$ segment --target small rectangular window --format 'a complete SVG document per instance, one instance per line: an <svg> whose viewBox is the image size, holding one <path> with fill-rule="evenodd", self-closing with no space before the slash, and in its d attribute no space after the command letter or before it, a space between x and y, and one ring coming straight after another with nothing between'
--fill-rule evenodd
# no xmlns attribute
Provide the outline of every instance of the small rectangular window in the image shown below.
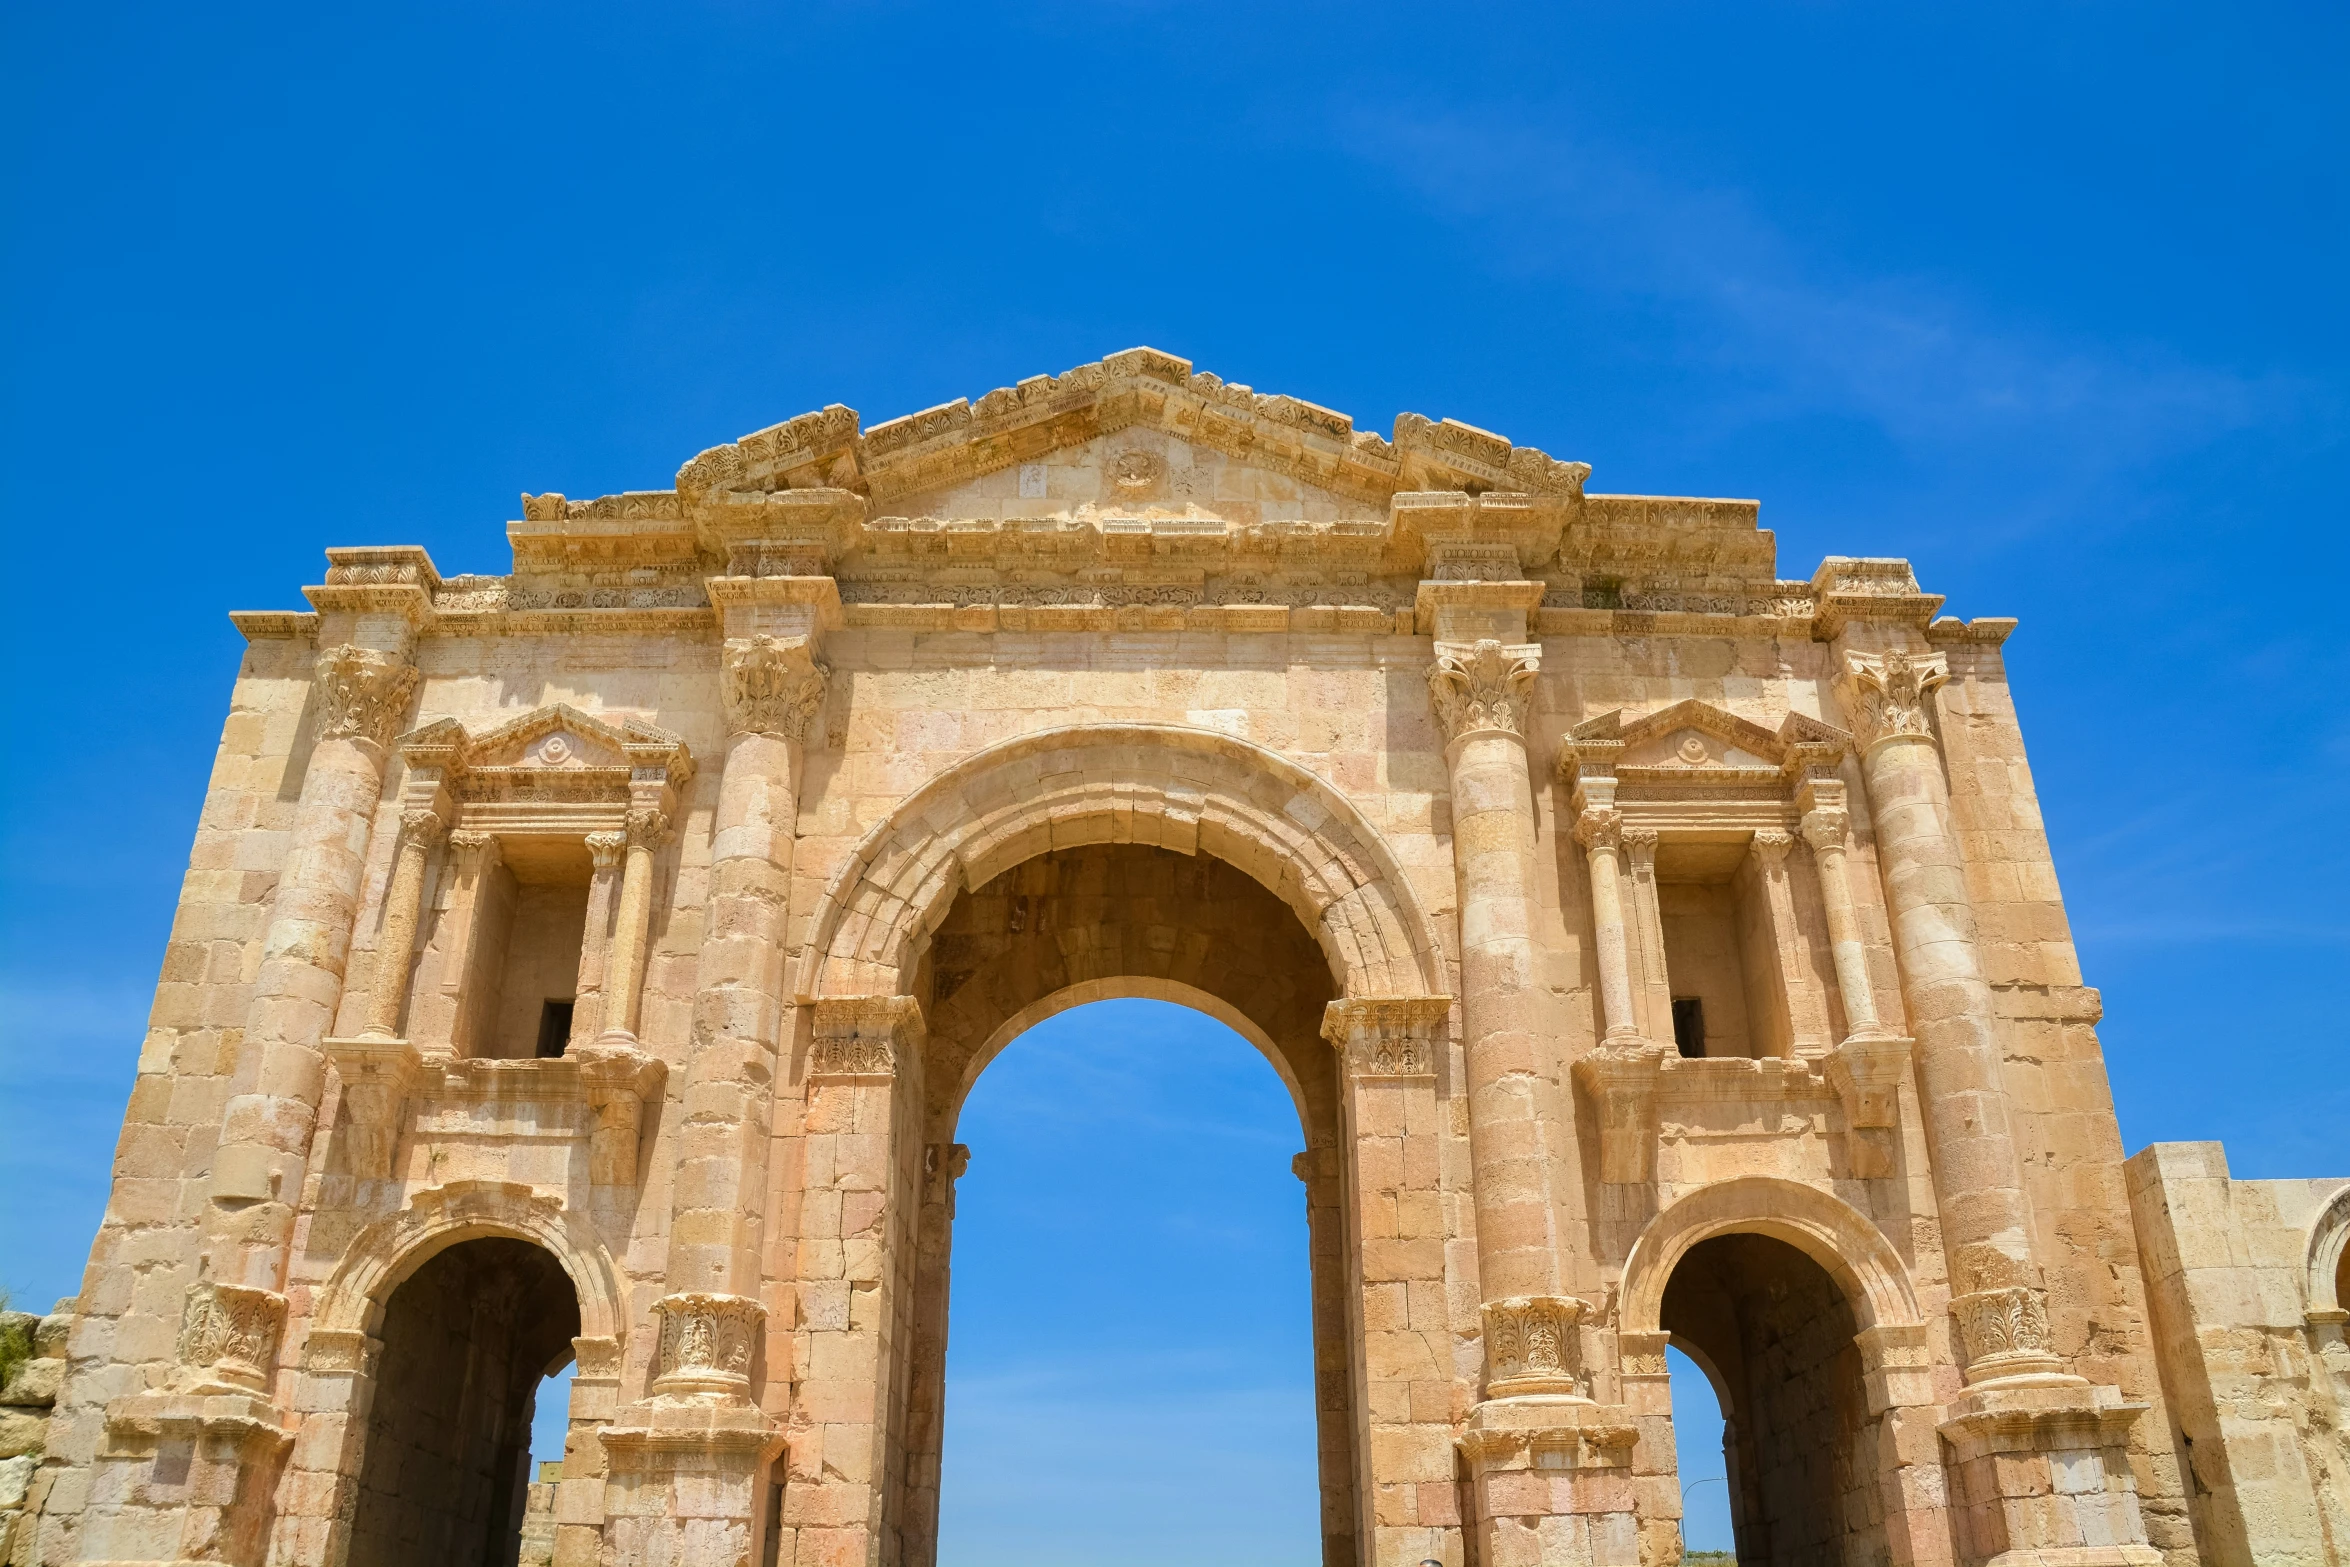
<svg viewBox="0 0 2350 1567"><path fill-rule="evenodd" d="M1705 1031L1702 999L1697 997L1675 997L1671 1003L1675 1043L1680 1056L1687 1058L1702 1058L1705 1054Z"/></svg>
<svg viewBox="0 0 2350 1567"><path fill-rule="evenodd" d="M538 1058L549 1059L564 1056L572 1026L575 1006L574 1001L549 999L543 1002L536 1051Z"/></svg>

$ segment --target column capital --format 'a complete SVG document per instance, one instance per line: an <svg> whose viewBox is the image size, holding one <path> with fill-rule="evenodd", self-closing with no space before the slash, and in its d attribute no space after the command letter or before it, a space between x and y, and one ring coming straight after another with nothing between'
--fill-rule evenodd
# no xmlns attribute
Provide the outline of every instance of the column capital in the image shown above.
<svg viewBox="0 0 2350 1567"><path fill-rule="evenodd" d="M262 1288L207 1281L193 1286L186 1295L176 1349L183 1391L219 1390L267 1397L274 1372L288 1303L284 1296Z"/></svg>
<svg viewBox="0 0 2350 1567"><path fill-rule="evenodd" d="M1926 700L1930 692L1950 679L1947 655L1941 652L1919 653L1896 649L1880 654L1846 652L1838 686L1865 752L1891 739L1914 737L1931 739L1932 732Z"/></svg>
<svg viewBox="0 0 2350 1567"><path fill-rule="evenodd" d="M767 733L792 741L803 741L814 716L823 703L831 669L817 658L811 638L758 635L728 640L722 652L722 692L729 733Z"/></svg>
<svg viewBox="0 0 2350 1567"><path fill-rule="evenodd" d="M1349 998L1326 1005L1321 1033L1340 1054L1342 1070L1354 1078L1433 1077L1444 1028L1452 1007L1451 996L1411 996L1407 997Z"/></svg>
<svg viewBox="0 0 2350 1567"><path fill-rule="evenodd" d="M635 807L626 812L625 825L626 846L631 849L657 850L667 836L670 822L667 812L654 807Z"/></svg>
<svg viewBox="0 0 2350 1567"><path fill-rule="evenodd" d="M2030 1284L2016 1284L1958 1295L1950 1301L1966 1362L1966 1377L1970 1384L2011 1376L2062 1373L2065 1363L2057 1353L2047 1317L2045 1291Z"/></svg>
<svg viewBox="0 0 2350 1567"><path fill-rule="evenodd" d="M1622 827L1621 841L1635 867L1652 864L1661 836L1658 829L1651 827Z"/></svg>
<svg viewBox="0 0 2350 1567"><path fill-rule="evenodd" d="M445 825L440 813L428 808L412 808L403 811L400 820L400 834L403 842L420 843L428 848L442 836Z"/></svg>
<svg viewBox="0 0 2350 1567"><path fill-rule="evenodd" d="M760 1301L731 1294L687 1292L662 1297L653 1304L660 1328L652 1390L656 1397L713 1394L737 1400L748 1398L753 1355L766 1313Z"/></svg>
<svg viewBox="0 0 2350 1567"><path fill-rule="evenodd" d="M449 848L464 864L465 869L478 869L496 863L501 853L501 846L497 833L476 829L459 829L448 833Z"/></svg>
<svg viewBox="0 0 2350 1567"><path fill-rule="evenodd" d="M1766 869L1779 867L1784 862L1792 847L1793 836L1784 830L1763 829L1755 832L1752 838L1753 851Z"/></svg>
<svg viewBox="0 0 2350 1567"><path fill-rule="evenodd" d="M1802 815L1800 826L1801 835L1815 853L1825 849L1843 849L1848 843L1849 819L1847 811L1840 807L1816 807Z"/></svg>
<svg viewBox="0 0 2350 1567"><path fill-rule="evenodd" d="M1491 638L1469 643L1439 643L1427 677L1439 721L1449 745L1479 732L1502 732L1522 739L1540 659L1540 647L1530 644L1509 645Z"/></svg>
<svg viewBox="0 0 2350 1567"><path fill-rule="evenodd" d="M419 677L414 665L395 655L347 642L320 652L313 669L319 705L318 740L347 739L382 750L398 730Z"/></svg>
<svg viewBox="0 0 2350 1567"><path fill-rule="evenodd" d="M1621 814L1613 809L1594 807L1585 808L1577 818L1572 829L1574 838L1587 849L1615 850L1625 842L1626 835ZM1656 834L1650 830L1646 847L1653 852Z"/></svg>
<svg viewBox="0 0 2350 1567"><path fill-rule="evenodd" d="M623 859L628 839L625 831L598 831L585 834L584 843L591 857L592 868L599 872L608 872L619 868Z"/></svg>
<svg viewBox="0 0 2350 1567"><path fill-rule="evenodd" d="M1487 1302L1483 1305L1488 1397L1499 1398L1537 1394L1588 1397L1580 1328L1591 1311L1589 1303L1575 1296L1531 1296Z"/></svg>

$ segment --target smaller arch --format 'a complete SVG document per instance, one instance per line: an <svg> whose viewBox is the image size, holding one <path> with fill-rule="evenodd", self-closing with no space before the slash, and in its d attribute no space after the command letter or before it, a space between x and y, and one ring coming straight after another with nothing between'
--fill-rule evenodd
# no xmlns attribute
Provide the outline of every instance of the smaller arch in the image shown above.
<svg viewBox="0 0 2350 1567"><path fill-rule="evenodd" d="M1083 981L1065 987L1029 1004L997 1027L967 1062L950 1102L957 1121L964 1101L989 1064L1022 1034L1053 1015L1102 1000L1139 999L1167 1002L1200 1012L1238 1033L1262 1054L1287 1087L1302 1128L1312 1125L1301 1082L1271 1037L1248 1016L1217 996L1181 981L1131 975Z"/></svg>
<svg viewBox="0 0 2350 1567"><path fill-rule="evenodd" d="M579 1302L582 1338L617 1341L625 1334L626 1320L615 1268L607 1251L584 1219L569 1213L561 1202L522 1183L467 1179L417 1192L407 1207L364 1228L353 1242L321 1291L312 1333L372 1333L380 1326L384 1308L393 1290L433 1257L466 1240L502 1236L534 1244L550 1252L569 1278Z"/></svg>
<svg viewBox="0 0 2350 1567"><path fill-rule="evenodd" d="M2306 1312L2342 1310L2345 1306L2341 1289L2346 1251L2350 1251L2350 1184L2335 1193L2320 1210L2312 1226L2308 1255Z"/></svg>
<svg viewBox="0 0 2350 1567"><path fill-rule="evenodd" d="M1794 1246L1825 1270L1851 1302L1862 1329L1919 1323L1918 1309L1905 1265L1873 1224L1850 1205L1815 1187L1779 1177L1747 1176L1712 1185L1686 1195L1652 1219L1633 1246L1624 1271L1619 1325L1624 1333L1660 1332L1664 1291L1680 1261L1701 1241L1732 1233L1758 1234Z"/></svg>

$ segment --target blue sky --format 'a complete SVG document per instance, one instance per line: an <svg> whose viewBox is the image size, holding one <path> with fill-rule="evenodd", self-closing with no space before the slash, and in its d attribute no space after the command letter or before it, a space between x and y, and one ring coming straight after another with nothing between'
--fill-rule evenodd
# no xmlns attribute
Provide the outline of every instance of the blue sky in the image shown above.
<svg viewBox="0 0 2350 1567"><path fill-rule="evenodd" d="M328 543L424 541L445 570L501 570L516 492L659 486L699 448L834 400L879 419L1147 342L1384 428L1399 408L1462 419L1595 465L1594 489L1761 497L1789 576L1831 553L1907 554L1956 613L2022 616L2010 661L2087 977L2107 995L2106 1044L2126 1141L2224 1137L2239 1174L2339 1172L2350 1101L2338 1032L2350 1000L2341 779L2350 754L2343 627L2350 16L2334 6L2103 4L1419 7L1249 4L135 7L14 3L0 21L0 434L18 584L4 630L20 749L0 788L0 1046L11 1091L0 1161L0 1280L37 1302L74 1288L238 648L226 609L295 605Z"/></svg>

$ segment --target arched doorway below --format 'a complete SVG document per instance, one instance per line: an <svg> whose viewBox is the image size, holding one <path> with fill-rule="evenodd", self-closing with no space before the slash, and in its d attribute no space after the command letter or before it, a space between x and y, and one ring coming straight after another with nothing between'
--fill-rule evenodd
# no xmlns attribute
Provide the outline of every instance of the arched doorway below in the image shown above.
<svg viewBox="0 0 2350 1567"><path fill-rule="evenodd" d="M1763 1235L1733 1232L1699 1242L1681 1259L1664 1291L1661 1316L1672 1345L1703 1371L1721 1405L1723 1466L1739 1567L1859 1567L1888 1559L1877 1457L1877 1419L1869 1413L1854 1306L1827 1272L1797 1248ZM1676 1432L1676 1449L1687 1446L1687 1434Z"/></svg>
<svg viewBox="0 0 2350 1567"><path fill-rule="evenodd" d="M488 1238L461 1242L432 1257L395 1288L386 1304L351 1531L348 1567L406 1567L426 1561L445 1567L514 1567L520 1550L530 1458L533 1406L543 1379L569 1361L580 1329L580 1307L571 1281L551 1253L523 1240Z"/></svg>
<svg viewBox="0 0 2350 1567"><path fill-rule="evenodd" d="M1207 1560L1259 1567L1319 1561L1323 1547L1307 1202L1292 1166L1303 1137L1290 1091L1251 1042L1198 1010L1161 1001L1117 998L1062 1011L1030 1027L987 1065L963 1106L956 1135L969 1149L969 1172L957 1183L939 1561L982 1567L1033 1561L1118 1561L1156 1567Z"/></svg>

